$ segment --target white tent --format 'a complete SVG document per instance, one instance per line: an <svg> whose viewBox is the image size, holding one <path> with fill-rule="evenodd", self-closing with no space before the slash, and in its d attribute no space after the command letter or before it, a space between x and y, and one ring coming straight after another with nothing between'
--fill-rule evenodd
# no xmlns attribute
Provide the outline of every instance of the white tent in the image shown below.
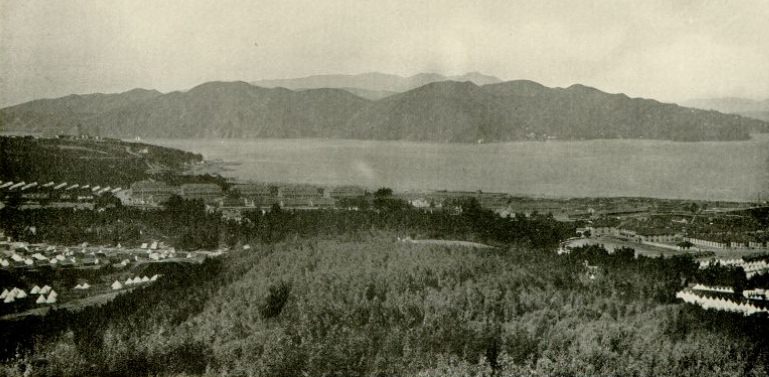
<svg viewBox="0 0 769 377"><path fill-rule="evenodd" d="M50 295L49 293L49 298L52 297L58 297L57 291L56 293L54 290L51 290Z"/></svg>
<svg viewBox="0 0 769 377"><path fill-rule="evenodd" d="M40 295L35 302L37 304L44 304L46 303L46 299L44 295Z"/></svg>
<svg viewBox="0 0 769 377"><path fill-rule="evenodd" d="M52 288L50 286L46 285L40 289L39 293L42 294L46 294L51 291Z"/></svg>
<svg viewBox="0 0 769 377"><path fill-rule="evenodd" d="M4 289L2 293L0 295L0 299L4 299L8 296L10 292L6 289Z"/></svg>
<svg viewBox="0 0 769 377"><path fill-rule="evenodd" d="M142 249L146 249L148 248L148 244L146 243L142 243L140 247Z"/></svg>
<svg viewBox="0 0 769 377"><path fill-rule="evenodd" d="M146 276L145 276L141 278L141 282L148 282L151 280Z"/></svg>
<svg viewBox="0 0 769 377"><path fill-rule="evenodd" d="M22 298L26 298L27 296L26 292L23 290L19 289L16 293L15 298L21 299Z"/></svg>
<svg viewBox="0 0 769 377"><path fill-rule="evenodd" d="M54 295L55 292L52 292L51 295L50 294L47 300L46 299L46 304L53 304L57 302L57 296Z"/></svg>
<svg viewBox="0 0 769 377"><path fill-rule="evenodd" d="M152 281L156 281L159 277L160 276L156 274L152 276L150 280Z"/></svg>
<svg viewBox="0 0 769 377"><path fill-rule="evenodd" d="M85 290L90 288L90 285L86 282L87 283L83 283L81 287L81 289Z"/></svg>
<svg viewBox="0 0 769 377"><path fill-rule="evenodd" d="M3 259L0 259L0 266L4 267L8 267L10 264L7 260Z"/></svg>
<svg viewBox="0 0 769 377"><path fill-rule="evenodd" d="M31 289L30 293L33 294L39 294L40 290L40 287L36 285Z"/></svg>
<svg viewBox="0 0 769 377"><path fill-rule="evenodd" d="M123 286L119 281L115 281L111 286L112 289L114 290L118 290L123 288Z"/></svg>
<svg viewBox="0 0 769 377"><path fill-rule="evenodd" d="M8 295L3 301L5 303L12 303L16 300L15 299L12 295Z"/></svg>
<svg viewBox="0 0 769 377"><path fill-rule="evenodd" d="M78 284L73 288L78 290L83 289L81 284Z"/></svg>

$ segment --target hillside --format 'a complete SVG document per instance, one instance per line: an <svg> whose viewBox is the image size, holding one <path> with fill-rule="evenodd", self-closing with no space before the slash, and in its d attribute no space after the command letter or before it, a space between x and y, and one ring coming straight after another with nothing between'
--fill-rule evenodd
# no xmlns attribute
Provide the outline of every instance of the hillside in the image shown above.
<svg viewBox="0 0 769 377"><path fill-rule="evenodd" d="M762 122L716 112L690 109L651 100L630 98L622 94L608 94L593 88L577 85L566 88L548 88L530 81L513 81L480 87L468 82L463 83L447 82L435 83L375 102L353 118L348 125L356 138L423 140L452 142L503 141L550 137L562 139L631 138L662 139L687 141L706 140L734 140L747 138L749 127L761 125Z"/></svg>
<svg viewBox="0 0 769 377"><path fill-rule="evenodd" d="M152 101L99 114L86 122L89 128L111 125L114 136L129 137L137 134L146 137L271 137L275 138L330 137L339 134L338 125L343 123L368 101L340 89L318 89L295 91L280 88L272 89L257 87L241 82L211 82L196 87L186 92L169 93Z"/></svg>
<svg viewBox="0 0 769 377"><path fill-rule="evenodd" d="M158 173L179 171L186 163L202 161L202 156L191 153L168 148L139 143L131 143L110 139L105 140L79 139L53 139L22 137L0 137L0 180L5 181L45 183L51 181L98 185L125 186Z"/></svg>
<svg viewBox="0 0 769 377"><path fill-rule="evenodd" d="M609 94L590 87L575 85L565 88L549 88L534 82L520 80L479 86L471 82L444 81L432 82L401 93L354 90L371 97L384 97L373 101L355 95L344 89L329 88L292 90L284 88L264 88L241 82L209 82L186 91L163 94L153 91L138 90L108 95L69 96L58 99L34 101L0 110L0 129L7 131L41 132L52 134L72 134L79 130L97 135L127 138L139 137L184 138L340 138L450 142L490 142L553 138L562 139L639 138L690 141L748 139L750 132L769 130L769 124L753 119L711 111L697 110L645 99L630 98L622 94ZM409 78L421 82L441 78L434 75L422 75ZM382 78L377 73L372 80Z"/></svg>

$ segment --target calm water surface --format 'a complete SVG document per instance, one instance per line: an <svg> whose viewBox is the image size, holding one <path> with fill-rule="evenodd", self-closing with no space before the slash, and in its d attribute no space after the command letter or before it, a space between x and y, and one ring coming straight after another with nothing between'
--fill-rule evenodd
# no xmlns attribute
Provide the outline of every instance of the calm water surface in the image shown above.
<svg viewBox="0 0 769 377"><path fill-rule="evenodd" d="M759 135L750 141L685 143L666 141L611 140L501 143L480 145L348 140L288 139L237 140L233 139L170 139L144 140L151 143L203 154L205 158L240 163L223 172L224 176L271 182L312 183L327 185L355 184L373 188L385 186L401 190L426 190L430 189L473 190L542 196L574 197L581 196L636 196L723 200L755 200L759 194L769 198L769 135Z"/></svg>

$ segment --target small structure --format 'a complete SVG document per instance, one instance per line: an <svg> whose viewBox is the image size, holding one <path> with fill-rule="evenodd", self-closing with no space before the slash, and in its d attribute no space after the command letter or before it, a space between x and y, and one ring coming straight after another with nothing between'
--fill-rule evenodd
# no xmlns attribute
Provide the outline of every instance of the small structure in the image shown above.
<svg viewBox="0 0 769 377"><path fill-rule="evenodd" d="M53 304L57 302L57 297L55 294L55 292L51 292L51 293L46 301L46 304Z"/></svg>
<svg viewBox="0 0 769 377"><path fill-rule="evenodd" d="M44 295L40 295L35 302L37 304L45 304L47 300L46 299Z"/></svg>
<svg viewBox="0 0 769 377"><path fill-rule="evenodd" d="M31 289L30 293L33 294L39 294L40 290L40 287L36 285Z"/></svg>
<svg viewBox="0 0 769 377"><path fill-rule="evenodd" d="M111 289L115 290L119 290L123 288L123 284L116 280L116 281L112 283L111 288Z"/></svg>

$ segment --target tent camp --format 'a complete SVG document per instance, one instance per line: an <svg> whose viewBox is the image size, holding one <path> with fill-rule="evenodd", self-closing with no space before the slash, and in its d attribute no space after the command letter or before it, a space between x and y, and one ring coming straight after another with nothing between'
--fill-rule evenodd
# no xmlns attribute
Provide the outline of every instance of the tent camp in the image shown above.
<svg viewBox="0 0 769 377"><path fill-rule="evenodd" d="M87 282L82 284L81 289L85 290L90 289L90 285Z"/></svg>
<svg viewBox="0 0 769 377"><path fill-rule="evenodd" d="M0 295L0 299L4 299L8 296L10 292L6 289L4 289L2 293Z"/></svg>
<svg viewBox="0 0 769 377"><path fill-rule="evenodd" d="M36 285L31 289L30 293L33 294L39 294L40 290L40 287Z"/></svg>
<svg viewBox="0 0 769 377"><path fill-rule="evenodd" d="M15 298L11 295L9 295L2 301L7 304L9 303L13 303L15 300Z"/></svg>
<svg viewBox="0 0 769 377"><path fill-rule="evenodd" d="M39 293L42 294L46 294L51 291L52 288L50 286L46 285L40 289Z"/></svg>
<svg viewBox="0 0 769 377"><path fill-rule="evenodd" d="M53 294L55 294L55 292L51 292L51 293L46 301L46 304L53 304L57 302L57 296Z"/></svg>
<svg viewBox="0 0 769 377"><path fill-rule="evenodd" d="M115 281L111 286L112 289L114 290L118 290L123 288L123 286L119 281Z"/></svg>
<svg viewBox="0 0 769 377"><path fill-rule="evenodd" d="M156 281L159 277L159 275L155 274L155 276L154 274L150 280L152 281Z"/></svg>
<svg viewBox="0 0 769 377"><path fill-rule="evenodd" d="M51 290L49 296L49 300L51 296L55 298L59 296L58 295L54 290Z"/></svg>
<svg viewBox="0 0 769 377"><path fill-rule="evenodd" d="M46 299L44 295L39 295L36 301L36 304L45 304L47 300Z"/></svg>
<svg viewBox="0 0 769 377"><path fill-rule="evenodd" d="M141 282L146 283L144 282L148 282L151 280L146 276L145 276L141 278Z"/></svg>
<svg viewBox="0 0 769 377"><path fill-rule="evenodd" d="M19 289L16 293L15 298L19 299L24 298L28 297L27 296L26 292L23 290Z"/></svg>

